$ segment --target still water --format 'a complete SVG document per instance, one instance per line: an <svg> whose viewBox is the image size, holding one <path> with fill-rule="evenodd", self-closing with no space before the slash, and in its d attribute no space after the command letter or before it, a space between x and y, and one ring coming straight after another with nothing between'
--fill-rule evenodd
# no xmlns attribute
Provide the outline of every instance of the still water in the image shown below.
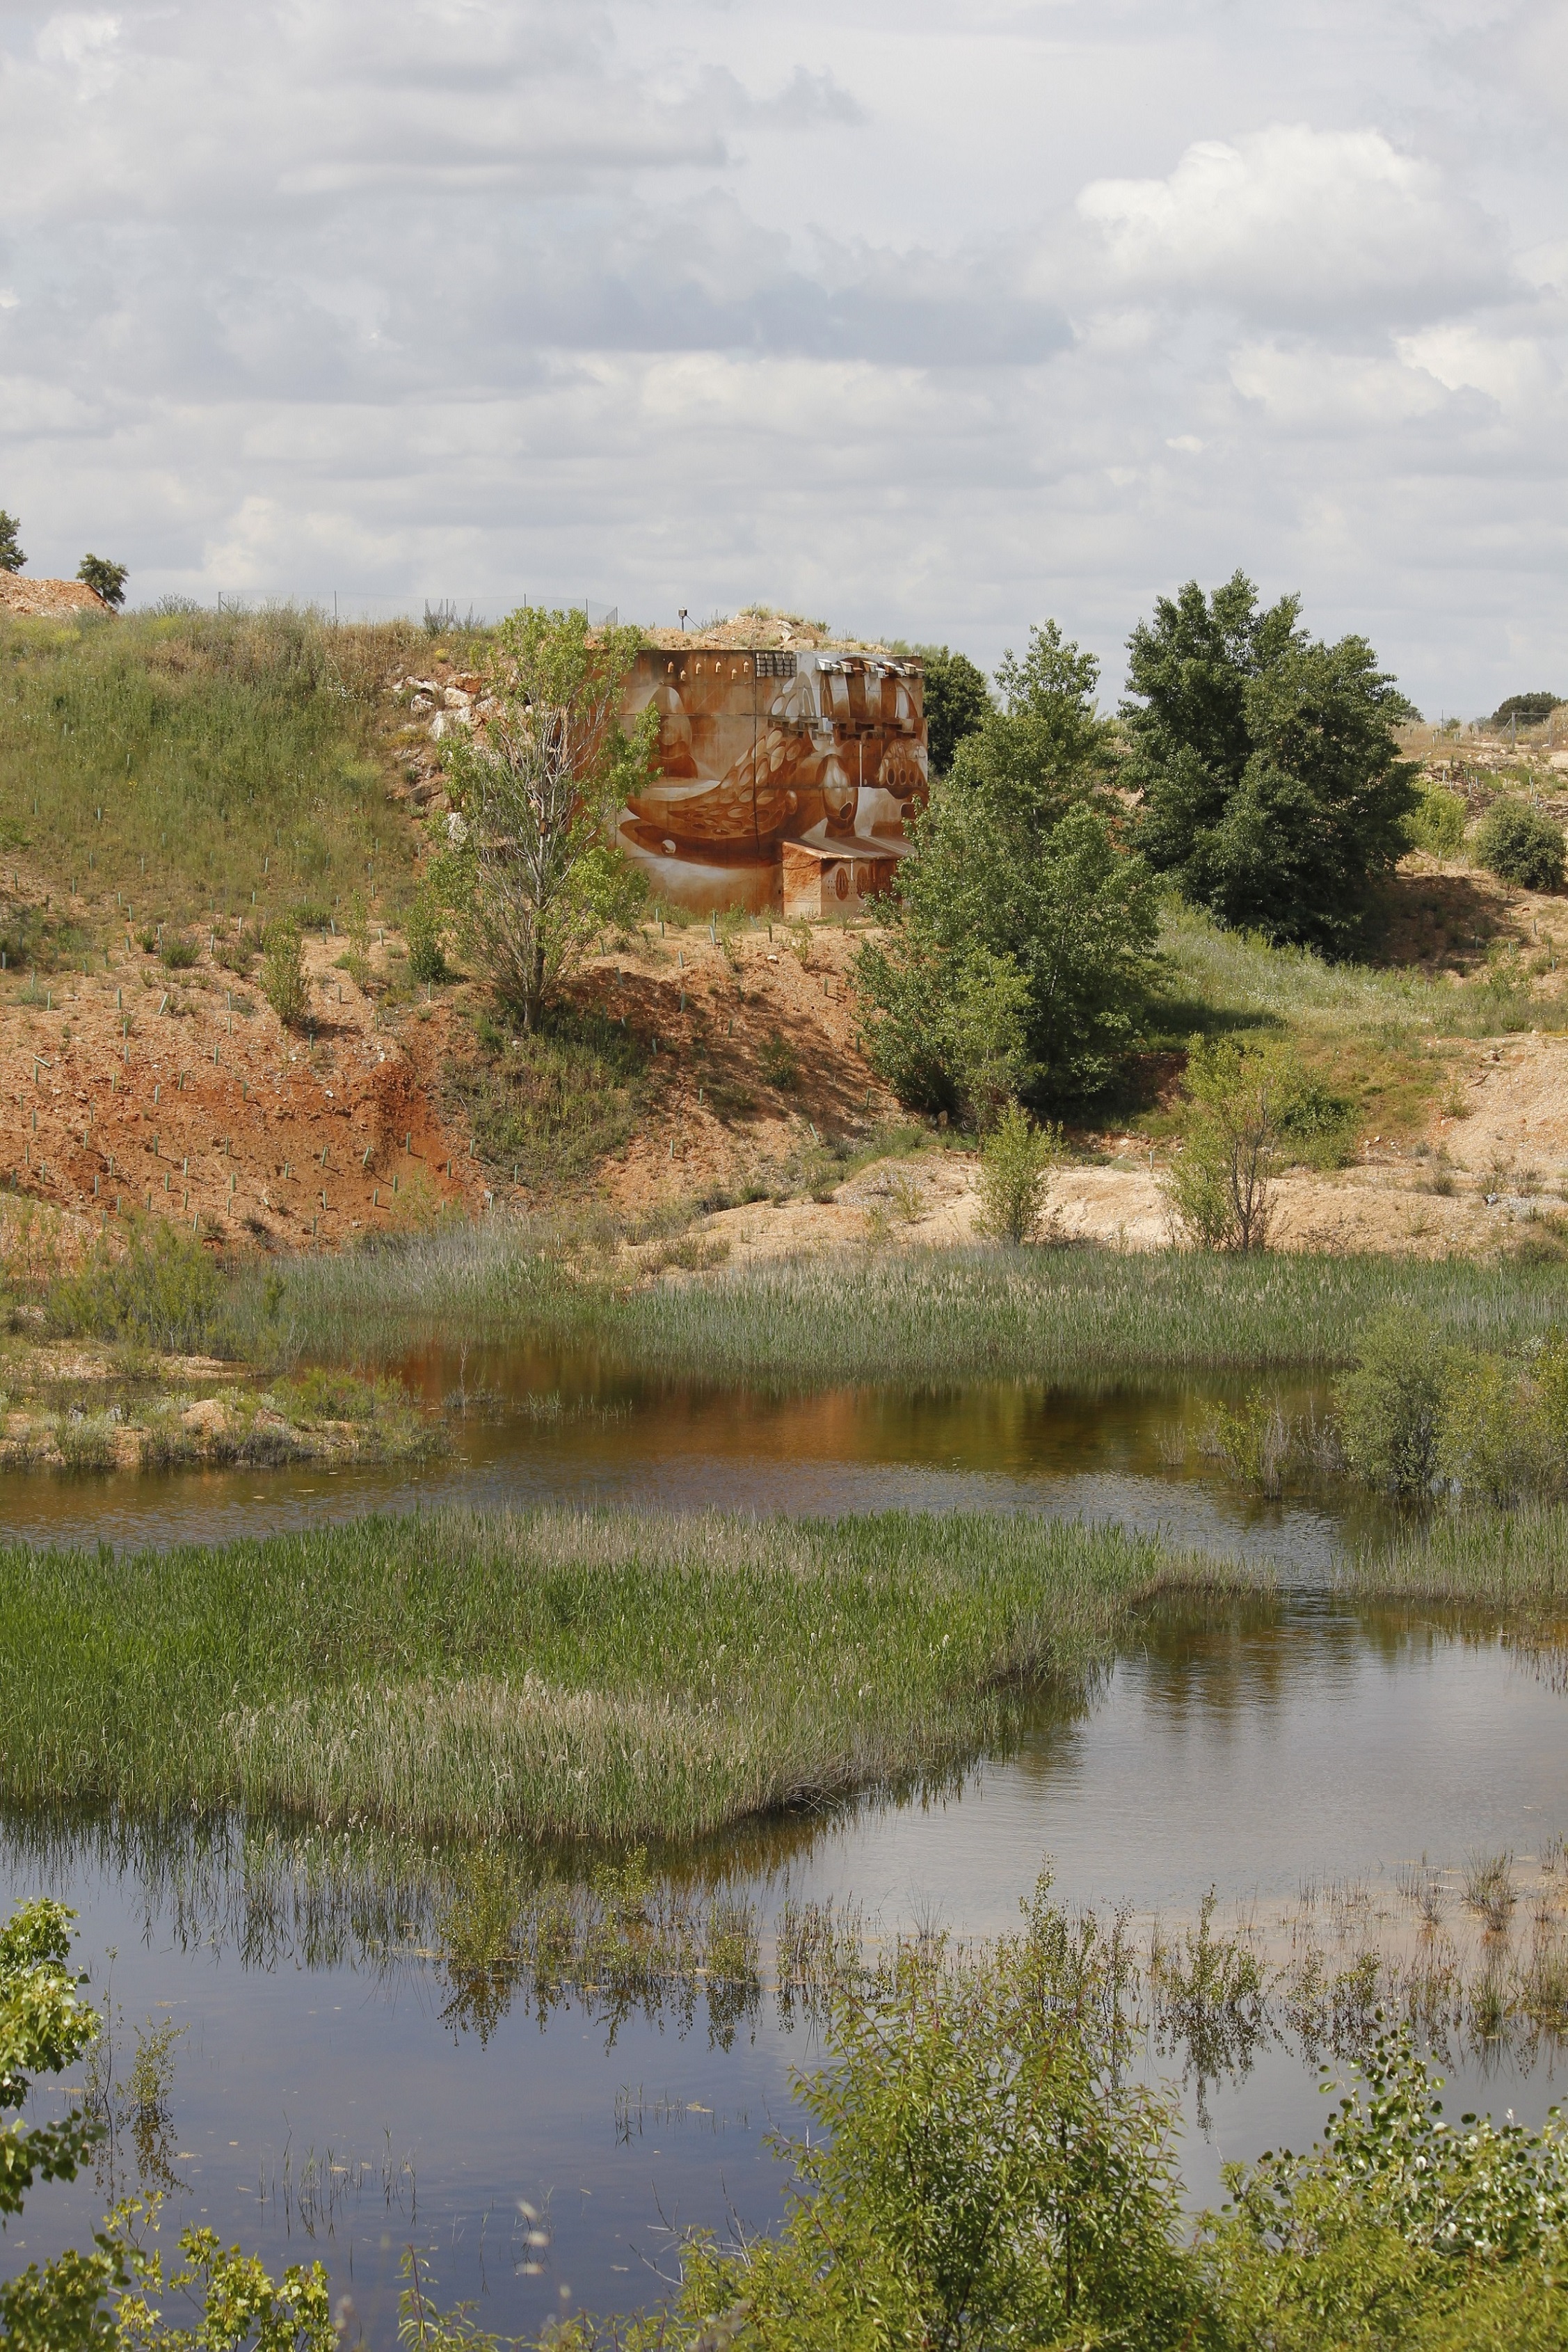
<svg viewBox="0 0 1568 2352"><path fill-rule="evenodd" d="M231 1476L68 1488L27 1482L12 1527L130 1541L215 1535L413 1501L583 1500L778 1510L988 1507L1113 1517L1277 1564L1283 1590L1214 1627L1166 1630L1118 1662L1080 1705L1043 1707L1013 1753L979 1765L942 1801L861 1804L829 1821L756 1831L703 1859L771 1917L784 1894L858 1903L873 1934L932 1924L975 1935L1008 1927L1047 1860L1061 1899L1184 1921L1211 1884L1224 1904L1269 1922L1349 1881L1375 1908L1419 1859L1454 1870L1472 1853L1512 1851L1522 1877L1568 1821L1564 1701L1551 1674L1476 1626L1347 1608L1331 1588L1341 1528L1317 1506L1253 1506L1213 1480L1190 1441L1209 1402L1202 1396L1072 1400L1011 1387L914 1397L727 1398L545 1362L479 1365L469 1356L456 1457L412 1486L389 1475ZM398 2255L412 2242L429 2257L443 2300L475 2295L489 2326L531 2332L554 2312L656 2301L676 2230L763 2226L779 2212L785 2176L765 2137L791 2124L790 2073L820 2056L810 2027L768 1994L738 2020L634 2012L615 2021L570 1998L541 2021L521 1992L483 2038L455 2013L447 1976L431 1954L358 1952L314 1968L286 1942L266 1966L246 1961L220 1918L182 1920L151 1879L82 1837L40 1850L0 1827L0 1898L49 1892L77 1906L95 1997L121 2011L121 2072L138 2024L177 2023L165 2162L176 2221L204 2220L277 2263L319 2254L377 2344L392 2341ZM1183 2170L1196 2203L1217 2195L1220 2161L1313 2136L1322 2117L1317 2072L1294 2047L1261 2044L1239 2074L1183 2085ZM1449 2112L1474 2104L1538 2120L1557 2094L1552 2050L1495 2047L1454 2069ZM8 2268L87 2236L109 2181L38 2190L0 2249ZM455 1364L429 1359L409 1370L435 1396L457 1387ZM1148 2071L1180 2077L1180 2057L1151 2046ZM122 2134L119 2162L134 2182L138 2150Z"/></svg>
<svg viewBox="0 0 1568 2352"><path fill-rule="evenodd" d="M1198 1442L1216 1404L1245 1392L1236 1382L1084 1395L1013 1381L911 1391L862 1387L781 1396L622 1372L588 1354L426 1350L396 1368L433 1411L444 1408L454 1452L413 1475L406 1468L219 1470L68 1481L45 1472L10 1475L0 1496L7 1531L33 1542L104 1540L125 1546L213 1540L307 1527L323 1518L450 1503L482 1507L549 1503L820 1516L882 1510L1025 1510L1054 1517L1113 1519L1209 1550L1277 1563L1291 1575L1321 1581L1330 1571L1343 1532L1332 1511L1308 1502L1260 1503L1218 1479ZM1322 1401L1305 1388L1286 1405L1303 1412Z"/></svg>

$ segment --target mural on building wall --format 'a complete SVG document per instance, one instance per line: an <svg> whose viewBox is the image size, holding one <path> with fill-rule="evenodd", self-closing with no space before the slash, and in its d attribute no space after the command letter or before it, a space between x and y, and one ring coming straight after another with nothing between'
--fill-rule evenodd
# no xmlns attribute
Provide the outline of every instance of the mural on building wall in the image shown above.
<svg viewBox="0 0 1568 2352"><path fill-rule="evenodd" d="M701 913L737 905L758 914L779 905L789 913L851 911L888 886L899 857L908 851L904 820L926 794L926 741L918 662L834 649L734 648L689 641L643 648L628 680L624 711L632 719L652 703L659 714L659 774L624 807L618 828L622 847L647 872L654 897Z"/></svg>

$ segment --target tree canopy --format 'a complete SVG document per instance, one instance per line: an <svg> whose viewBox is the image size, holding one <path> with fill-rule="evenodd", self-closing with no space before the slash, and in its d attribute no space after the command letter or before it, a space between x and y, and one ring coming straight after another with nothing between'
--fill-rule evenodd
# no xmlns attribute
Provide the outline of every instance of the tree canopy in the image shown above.
<svg viewBox="0 0 1568 2352"><path fill-rule="evenodd" d="M1208 596L1192 581L1135 627L1129 640L1129 695L1122 712L1134 746L1124 779L1142 795L1136 842L1153 869L1170 875L1184 896L1232 927L1256 929L1272 941L1312 945L1330 954L1346 950L1364 914L1372 879L1393 866L1408 845L1406 820L1416 804L1413 766L1402 761L1391 730L1416 714L1364 638L1352 634L1328 645L1299 627L1300 599L1291 594L1260 610L1256 586L1239 572Z"/></svg>
<svg viewBox="0 0 1568 2352"><path fill-rule="evenodd" d="M1094 709L1097 664L1051 623L1032 630L1026 656L1008 655L996 675L1004 699L957 748L949 777L937 779L900 875L899 897L890 931L861 951L857 980L872 1013L870 1045L873 1064L911 1108L954 1111L986 1124L1009 1098L1055 1099L1095 1091L1134 1036L1154 951L1157 919L1155 889L1145 861L1127 848L1121 805L1107 788L1115 766L1112 727Z"/></svg>
<svg viewBox="0 0 1568 2352"><path fill-rule="evenodd" d="M0 508L0 572L13 573L20 572L27 560L19 544L19 519Z"/></svg>
<svg viewBox="0 0 1568 2352"><path fill-rule="evenodd" d="M922 661L925 680L924 703L931 772L941 776L948 772L959 743L978 729L993 707L986 676L969 657L945 646L923 646L915 648Z"/></svg>

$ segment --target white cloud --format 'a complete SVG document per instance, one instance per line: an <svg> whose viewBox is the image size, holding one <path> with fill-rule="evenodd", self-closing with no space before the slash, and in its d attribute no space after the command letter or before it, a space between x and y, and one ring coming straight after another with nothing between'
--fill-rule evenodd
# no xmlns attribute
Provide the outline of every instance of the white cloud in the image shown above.
<svg viewBox="0 0 1568 2352"><path fill-rule="evenodd" d="M264 0L231 9L125 0L110 15L13 1L0 19L0 504L21 514L35 568L70 571L89 543L131 562L133 594L240 590L503 604L523 591L591 593L650 618L769 595L852 625L964 643L987 660L1049 610L1116 667L1125 631L1156 589L1248 565L1269 588L1301 586L1314 626L1365 626L1420 700L1494 703L1514 662L1548 675L1568 507L1560 458L1568 288L1568 194L1546 131L1561 9L1542 0L1315 0L1301 13L1226 0L990 0L961 12L924 0L807 0L788 18L758 1L381 0Z"/></svg>
<svg viewBox="0 0 1568 2352"><path fill-rule="evenodd" d="M1495 293L1507 268L1499 228L1430 162L1401 152L1378 130L1323 131L1298 124L1274 125L1233 142L1195 142L1165 179L1095 181L1078 197L1078 213L1101 236L1113 281L1155 299L1218 302L1264 318L1416 317Z"/></svg>

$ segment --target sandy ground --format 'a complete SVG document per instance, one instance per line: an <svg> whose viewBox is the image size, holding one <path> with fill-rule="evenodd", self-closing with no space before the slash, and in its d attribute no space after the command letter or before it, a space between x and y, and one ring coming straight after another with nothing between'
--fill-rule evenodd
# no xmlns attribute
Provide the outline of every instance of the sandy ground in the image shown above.
<svg viewBox="0 0 1568 2352"><path fill-rule="evenodd" d="M226 1247L332 1246L455 1206L471 1213L528 1202L470 1156L466 1124L443 1115L440 1079L447 1056L471 1050L472 989L438 990L434 1003L391 1006L335 969L340 940L307 941L314 1037L284 1032L258 991L204 956L191 972L170 973L120 933L92 970L0 982L0 1174L10 1230L24 1200L49 1203L63 1234L82 1241L133 1209L183 1220ZM650 1043L646 1108L638 1135L602 1171L600 1197L625 1214L747 1190L781 1191L834 1139L854 1144L900 1114L862 1055L849 972L856 935L823 926L804 940L778 922L742 929L727 947L703 926L649 932L591 961L575 993ZM1283 1245L1445 1253L1485 1249L1550 1203L1568 1176L1568 1035L1542 1033L1452 1046L1456 1089L1422 1139L1371 1139L1361 1165L1325 1177L1295 1172L1282 1178L1277 1238ZM976 1160L937 1139L918 1158L862 1170L824 1200L759 1201L707 1217L705 1231L737 1259L845 1244L931 1246L967 1239L977 1217ZM1093 1160L1063 1171L1052 1189L1052 1225L1061 1237L1145 1250L1170 1236L1160 1173L1141 1140L1113 1134L1073 1139ZM1563 904L1509 894L1511 922L1527 940L1563 916ZM83 902L70 908L89 930L102 915ZM1561 1000L1543 996L1542 1023L1563 1019Z"/></svg>

